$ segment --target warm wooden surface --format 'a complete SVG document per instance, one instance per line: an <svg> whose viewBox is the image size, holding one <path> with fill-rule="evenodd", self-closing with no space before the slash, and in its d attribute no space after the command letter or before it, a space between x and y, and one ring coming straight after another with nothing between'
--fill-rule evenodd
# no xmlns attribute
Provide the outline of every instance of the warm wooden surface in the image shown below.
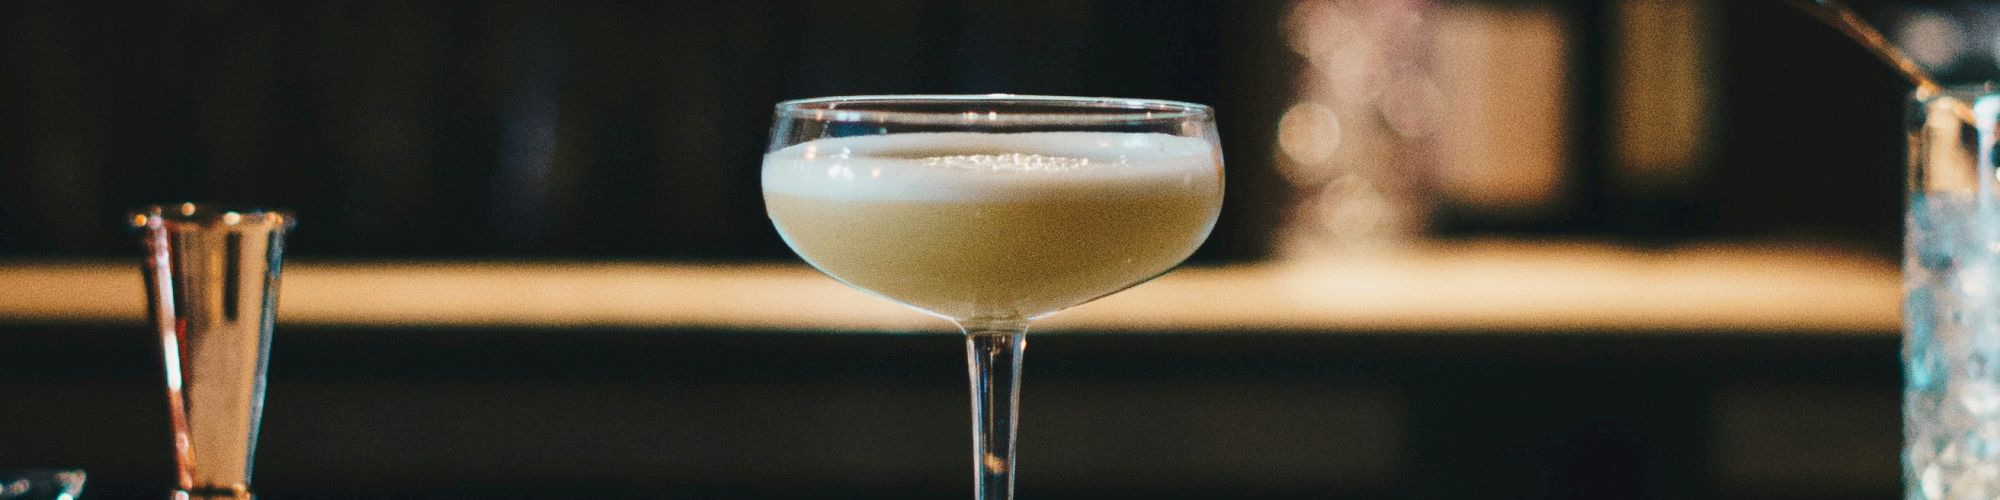
<svg viewBox="0 0 2000 500"><path fill-rule="evenodd" d="M1352 332L1356 331L1579 332L1717 331L1834 334L1879 334L1898 330L1899 278L1894 263L1880 257L1833 250L1782 246L1724 246L1645 250L1586 244L1479 243L1425 246L1400 253L1182 269L1156 281L1041 321L1038 330ZM286 265L279 316L282 323L327 325L590 326L725 328L776 330L949 331L949 324L847 288L802 265L712 265L649 263L536 263L458 262L347 263L303 261ZM0 262L0 320L142 322L143 302L135 262Z"/></svg>

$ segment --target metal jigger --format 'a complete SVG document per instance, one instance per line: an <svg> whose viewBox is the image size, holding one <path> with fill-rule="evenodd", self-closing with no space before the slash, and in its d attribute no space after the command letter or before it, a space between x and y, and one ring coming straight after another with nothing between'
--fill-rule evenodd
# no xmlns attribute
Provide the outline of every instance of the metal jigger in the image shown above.
<svg viewBox="0 0 2000 500"><path fill-rule="evenodd" d="M149 318L161 344L178 471L177 498L249 498L251 471L264 394L269 343L274 320L284 235L296 223L290 214L273 210L184 203L146 207L131 213L130 224L140 232L147 253L144 266Z"/></svg>

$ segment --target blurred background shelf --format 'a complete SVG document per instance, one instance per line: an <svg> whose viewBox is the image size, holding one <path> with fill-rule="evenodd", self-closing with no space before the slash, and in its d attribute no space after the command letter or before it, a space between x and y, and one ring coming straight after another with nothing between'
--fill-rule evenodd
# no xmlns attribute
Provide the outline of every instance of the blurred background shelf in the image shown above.
<svg viewBox="0 0 2000 500"><path fill-rule="evenodd" d="M1038 331L1335 333L1361 331L1466 332L1599 332L1728 331L1791 334L1880 334L1897 330L1900 278L1894 265L1870 254L1827 248L1734 245L1639 249L1600 244L1477 241L1429 244L1409 251L1185 268L1156 281L1048 319ZM949 324L850 289L802 265L756 264L441 262L336 263L306 261L288 264L280 302L281 326L580 328L584 327L730 329L807 332L832 331L933 332L950 330ZM82 263L18 262L0 264L0 321L139 324L145 320L136 264L95 261Z"/></svg>
<svg viewBox="0 0 2000 500"><path fill-rule="evenodd" d="M144 323L134 244L119 223L124 209L165 200L239 201L294 209L302 224L291 238L257 476L266 498L960 498L964 492L964 348L945 323L855 292L798 265L764 218L756 173L774 101L830 94L999 93L1159 97L1214 105L1229 165L1224 216L1190 267L1039 324L1024 374L1023 498L1897 498L1903 82L1838 34L1776 1L1692 0L941 0L575 2L502 0L488 2L199 2L103 7L73 2L0 2L0 468L72 465L89 469L94 499L158 498L171 470L159 361ZM1960 83L2000 77L2000 8L1981 1L1852 2L1931 70Z"/></svg>

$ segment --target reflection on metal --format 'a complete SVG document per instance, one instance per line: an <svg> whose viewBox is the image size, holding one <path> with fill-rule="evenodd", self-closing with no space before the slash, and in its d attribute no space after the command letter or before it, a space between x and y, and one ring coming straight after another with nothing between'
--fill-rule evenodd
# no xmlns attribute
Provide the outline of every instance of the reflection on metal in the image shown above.
<svg viewBox="0 0 2000 500"><path fill-rule="evenodd" d="M274 316L284 236L295 220L283 212L254 209L227 209L189 203L172 210L155 205L130 216L147 250L144 266L149 316L162 348L178 469L177 486L184 491L207 495L247 497L264 392L265 368Z"/></svg>

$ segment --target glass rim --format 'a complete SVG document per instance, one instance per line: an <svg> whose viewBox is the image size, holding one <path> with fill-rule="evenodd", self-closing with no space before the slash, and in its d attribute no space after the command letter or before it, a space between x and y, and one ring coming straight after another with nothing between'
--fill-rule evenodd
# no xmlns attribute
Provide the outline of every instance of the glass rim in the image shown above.
<svg viewBox="0 0 2000 500"><path fill-rule="evenodd" d="M296 218L290 211L263 207L222 203L180 202L149 205L133 209L128 215L128 221L133 229L188 227L249 226L274 226L282 230L296 225Z"/></svg>
<svg viewBox="0 0 2000 500"><path fill-rule="evenodd" d="M775 109L780 118L803 119L829 122L931 125L1023 126L1147 124L1213 120L1213 109L1207 105L1162 99L1002 94L910 94L906 95L871 95L833 96L788 100L777 103ZM939 105L985 105L1039 108L1033 111L977 110L915 110L894 108ZM848 105L865 107L861 109L842 109Z"/></svg>

